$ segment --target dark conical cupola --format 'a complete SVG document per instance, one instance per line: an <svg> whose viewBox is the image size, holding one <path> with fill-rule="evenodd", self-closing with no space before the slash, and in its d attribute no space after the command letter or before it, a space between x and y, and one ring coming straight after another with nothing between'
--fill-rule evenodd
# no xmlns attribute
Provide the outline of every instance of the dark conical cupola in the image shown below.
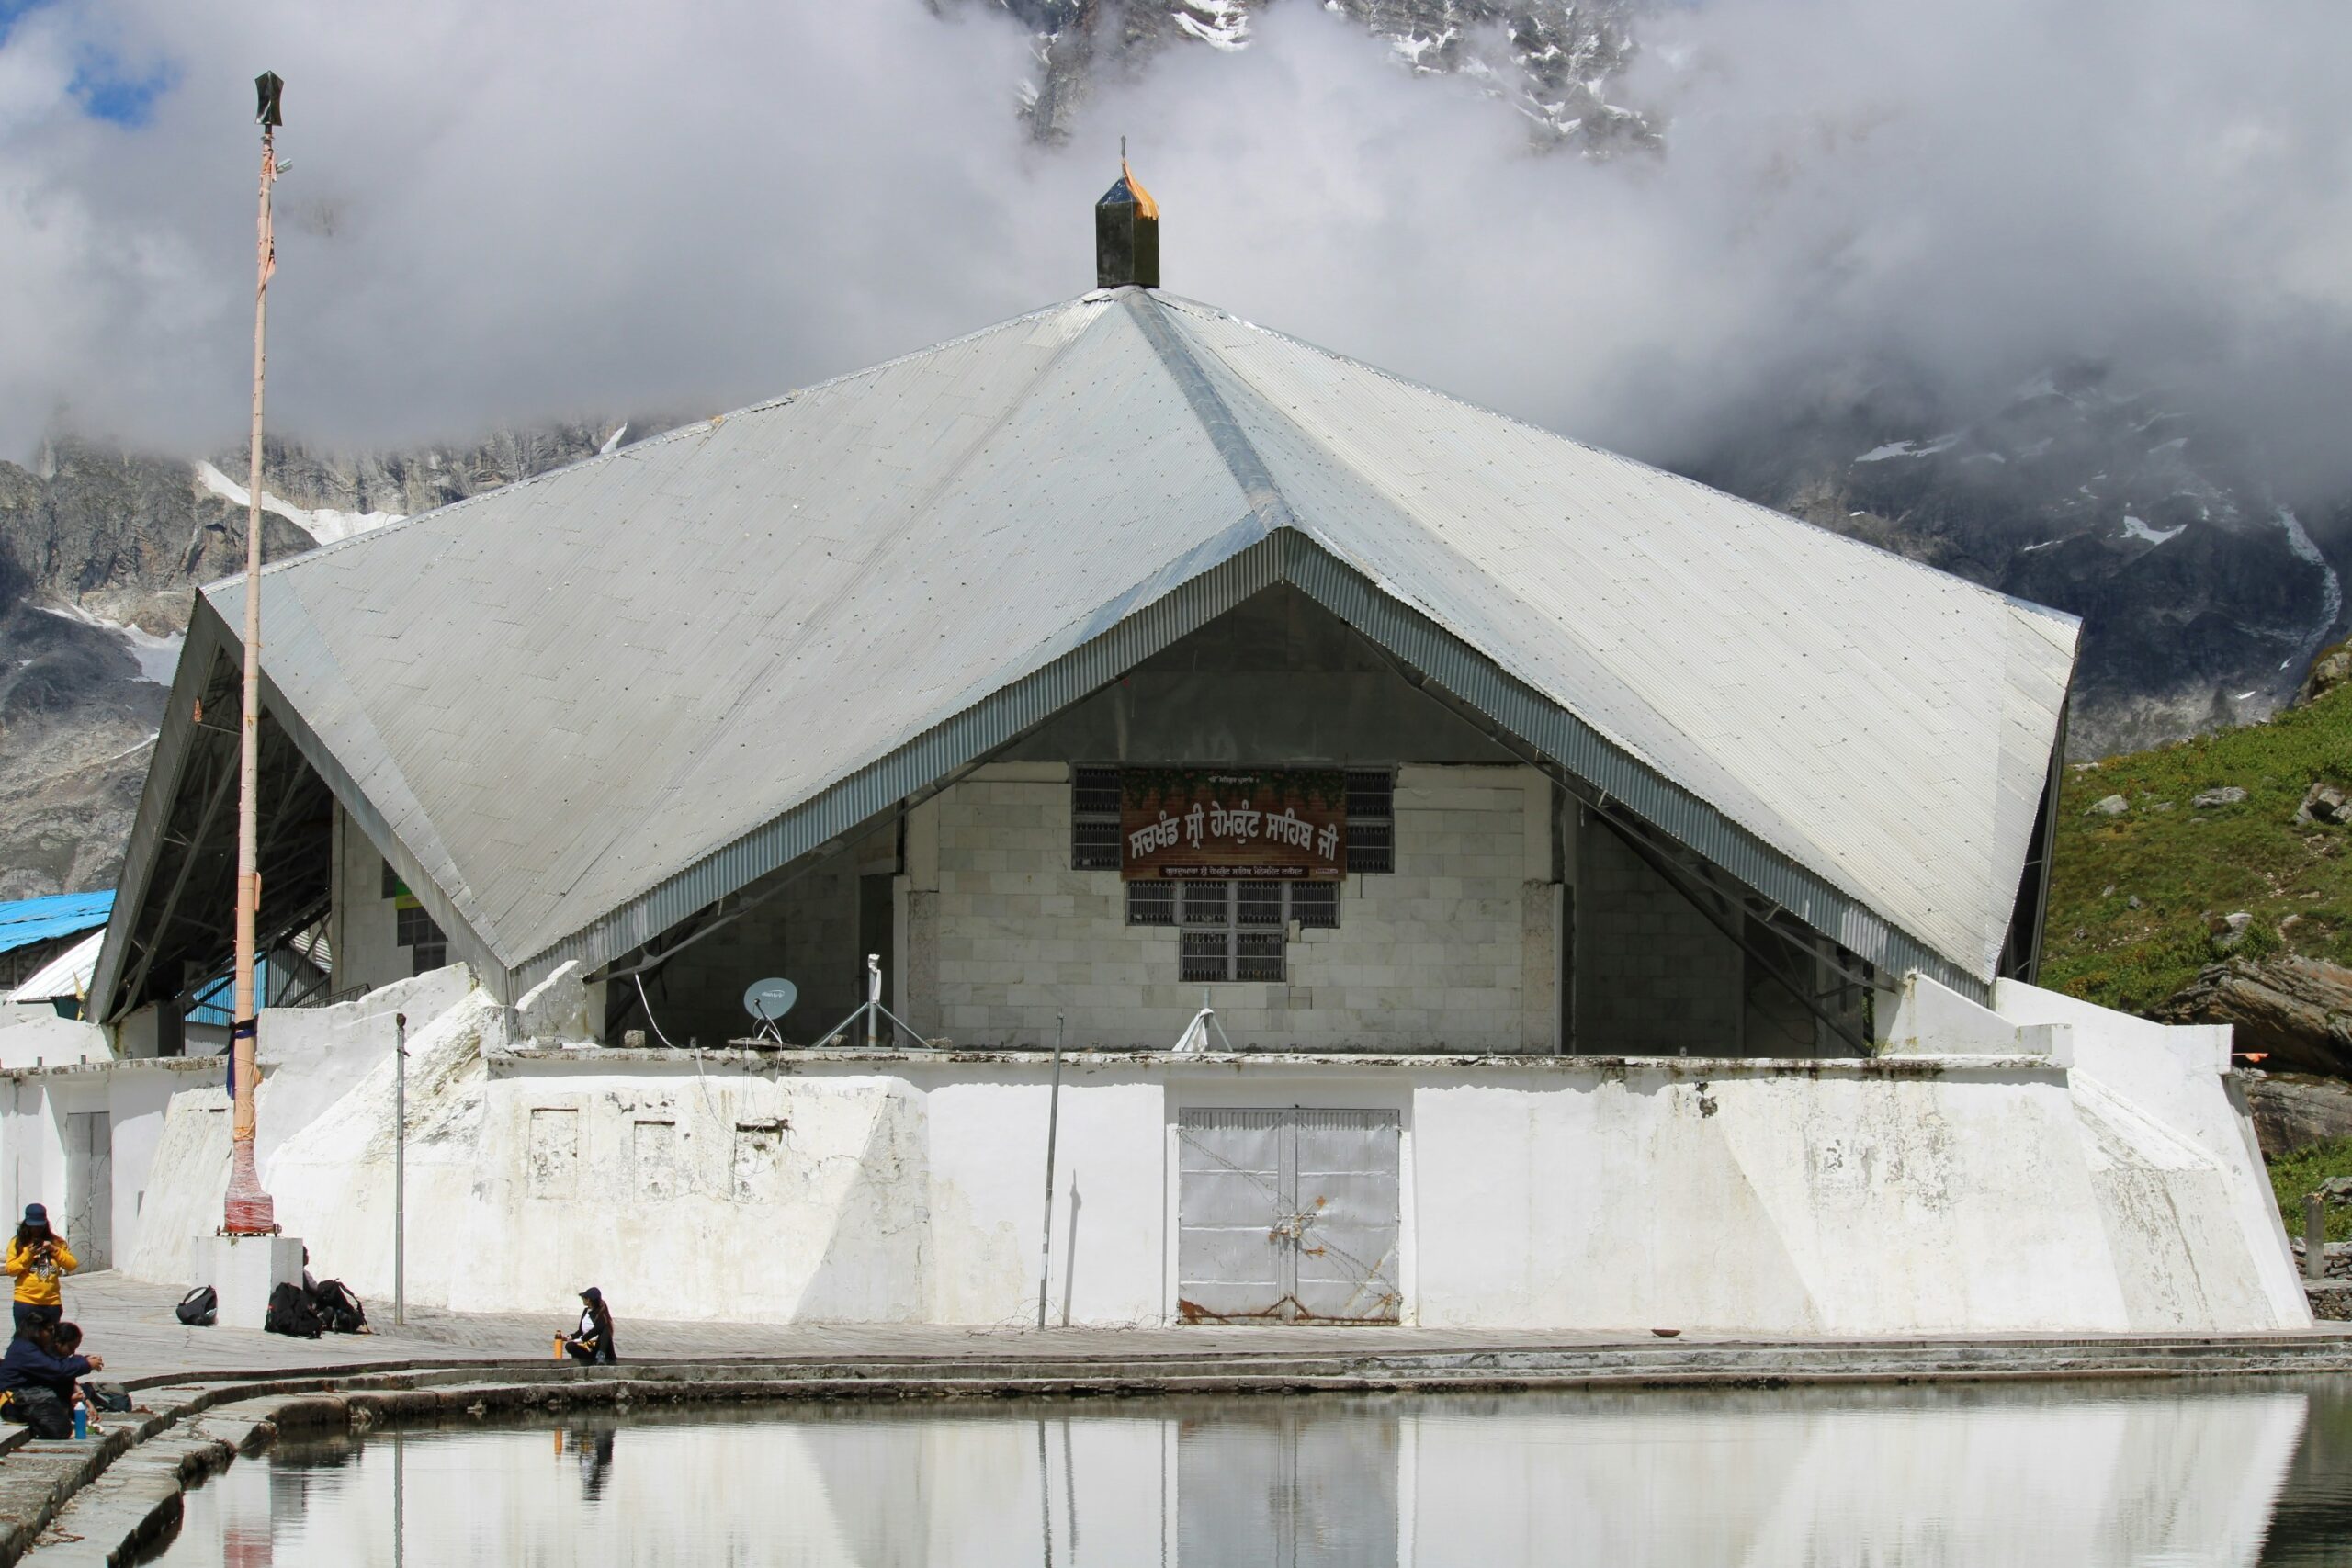
<svg viewBox="0 0 2352 1568"><path fill-rule="evenodd" d="M1097 244L1097 285L1104 288L1131 285L1155 288L1159 286L1159 211L1155 201L1136 178L1122 158L1122 175L1095 207Z"/></svg>

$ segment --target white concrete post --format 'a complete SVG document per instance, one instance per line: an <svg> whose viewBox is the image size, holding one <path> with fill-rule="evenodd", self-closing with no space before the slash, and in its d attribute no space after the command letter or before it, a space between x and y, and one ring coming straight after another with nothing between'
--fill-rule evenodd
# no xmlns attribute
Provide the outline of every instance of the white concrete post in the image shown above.
<svg viewBox="0 0 2352 1568"><path fill-rule="evenodd" d="M394 1325L405 1325L404 1261L405 1210L405 1013L395 1013L395 1178Z"/></svg>
<svg viewBox="0 0 2352 1568"><path fill-rule="evenodd" d="M879 1049L880 1031L881 975L879 954L868 954L867 959L867 1005L865 1009L865 1045L868 1050Z"/></svg>

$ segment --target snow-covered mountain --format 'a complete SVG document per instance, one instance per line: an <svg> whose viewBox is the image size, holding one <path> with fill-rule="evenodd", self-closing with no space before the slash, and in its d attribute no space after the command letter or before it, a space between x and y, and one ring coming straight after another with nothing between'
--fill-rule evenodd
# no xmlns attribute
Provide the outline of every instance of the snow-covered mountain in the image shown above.
<svg viewBox="0 0 2352 1568"><path fill-rule="evenodd" d="M1459 73L1476 77L1526 117L1532 135L1601 153L1656 144L1657 130L1641 110L1616 101L1616 88L1634 55L1631 20L1642 0L1320 0L1328 9L1388 42L1403 65L1417 73ZM1035 68L1021 86L1023 114L1040 140L1058 141L1097 79L1142 69L1163 49L1188 46L1231 51L1250 45L1254 20L1272 0L965 0L1009 11L1034 31Z"/></svg>

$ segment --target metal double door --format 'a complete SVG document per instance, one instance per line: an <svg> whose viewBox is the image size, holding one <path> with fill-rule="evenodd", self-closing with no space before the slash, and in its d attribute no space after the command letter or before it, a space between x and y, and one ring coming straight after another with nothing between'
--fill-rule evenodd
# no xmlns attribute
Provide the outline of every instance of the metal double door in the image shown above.
<svg viewBox="0 0 2352 1568"><path fill-rule="evenodd" d="M1395 1111L1295 1109L1185 1110L1178 1120L1178 1316L1182 1322L1394 1324L1399 1321L1400 1124Z"/></svg>

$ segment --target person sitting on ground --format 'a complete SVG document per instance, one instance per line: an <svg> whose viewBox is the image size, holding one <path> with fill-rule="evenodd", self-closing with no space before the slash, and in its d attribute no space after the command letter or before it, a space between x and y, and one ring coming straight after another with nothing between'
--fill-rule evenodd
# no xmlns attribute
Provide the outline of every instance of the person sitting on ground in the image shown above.
<svg viewBox="0 0 2352 1568"><path fill-rule="evenodd" d="M85 1335L76 1323L63 1321L49 1328L51 1349L61 1359L80 1357ZM68 1403L86 1405L90 1412L90 1430L98 1429L98 1414L108 1406L100 1397L98 1389L91 1383L77 1382L73 1385L74 1393ZM88 1360L93 1371L103 1369L103 1357L89 1357Z"/></svg>
<svg viewBox="0 0 2352 1568"><path fill-rule="evenodd" d="M53 1325L36 1323L18 1334L0 1359L0 1418L27 1426L36 1438L54 1440L72 1437L72 1408L79 1378L103 1367L103 1359L60 1353Z"/></svg>
<svg viewBox="0 0 2352 1568"><path fill-rule="evenodd" d="M62 1318L61 1277L78 1269L78 1260L51 1228L44 1205L37 1202L28 1204L1 1268L16 1280L14 1294L14 1326L19 1335L31 1323L55 1324Z"/></svg>
<svg viewBox="0 0 2352 1568"><path fill-rule="evenodd" d="M598 1288L592 1286L579 1292L583 1307L578 1326L564 1341L564 1350L573 1359L593 1364L613 1365L617 1361L612 1315Z"/></svg>

